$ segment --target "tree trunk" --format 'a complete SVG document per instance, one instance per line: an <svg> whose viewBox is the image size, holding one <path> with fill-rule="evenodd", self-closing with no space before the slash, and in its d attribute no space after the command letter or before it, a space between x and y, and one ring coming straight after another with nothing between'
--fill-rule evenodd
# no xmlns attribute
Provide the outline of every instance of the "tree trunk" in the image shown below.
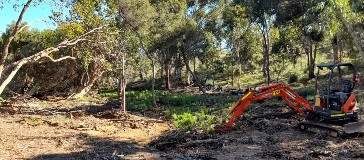
<svg viewBox="0 0 364 160"><path fill-rule="evenodd" d="M2 74L4 70L5 61L6 61L8 55L9 49L10 44L16 35L23 30L26 26L21 27L21 22L25 12L30 5L32 1L33 0L28 0L26 4L24 6L21 12L15 25L14 29L10 35L6 40L3 47L2 54L0 58L0 79L2 76ZM0 94L1 94L5 87L5 85L2 90L0 86ZM10 80L6 85L12 80L10 78ZM2 84L1 86L3 86Z"/></svg>
<svg viewBox="0 0 364 160"><path fill-rule="evenodd" d="M140 45L142 49L145 53L149 60L151 60L152 64L151 63L152 67L152 86L151 90L152 94L152 105L153 109L157 109L158 107L156 103L155 90L155 63L154 56L150 53L149 52L144 46L144 44L141 36L137 29L135 27L128 23L132 28L133 30L136 34L139 40ZM124 16L123 18L125 18Z"/></svg>
<svg viewBox="0 0 364 160"><path fill-rule="evenodd" d="M86 73L89 73L88 77L86 82L83 82L86 84L82 84L79 91L75 94L68 97L69 98L79 98L83 97L90 91L97 80L101 77L104 72L101 66L99 65L97 59L95 62L95 60L88 66L90 67ZM121 83L120 81L119 83Z"/></svg>
<svg viewBox="0 0 364 160"><path fill-rule="evenodd" d="M194 68L193 72L196 73L196 58L194 58Z"/></svg>
<svg viewBox="0 0 364 160"><path fill-rule="evenodd" d="M178 55L176 59L174 72L174 82L179 84L181 82L182 68L181 60L182 62L181 55Z"/></svg>
<svg viewBox="0 0 364 160"><path fill-rule="evenodd" d="M180 48L184 63L185 63L187 71L188 69L189 71L192 75L194 79L195 79L197 84L199 87L199 88L203 93L203 95L206 95L206 91L204 87L202 85L200 78L198 78L196 74L192 72L192 71L189 65L186 53L185 53L184 49Z"/></svg>
<svg viewBox="0 0 364 160"><path fill-rule="evenodd" d="M241 88L240 84L241 74L241 61L240 48L238 44L237 48L238 60L238 83L237 81L238 85L239 90Z"/></svg>
<svg viewBox="0 0 364 160"><path fill-rule="evenodd" d="M165 81L166 85L166 89L169 90L170 90L170 64L169 63L165 63L165 79L166 83Z"/></svg>
<svg viewBox="0 0 364 160"><path fill-rule="evenodd" d="M91 80L88 81L85 87L84 87L77 93L67 98L77 98L75 99L83 97L92 89L92 87L97 80L101 77L102 73L101 74L94 76L92 76Z"/></svg>
<svg viewBox="0 0 364 160"><path fill-rule="evenodd" d="M343 40L339 41L339 61L341 62L343 57L344 57L343 53L344 55L344 50L343 41L341 41Z"/></svg>
<svg viewBox="0 0 364 160"><path fill-rule="evenodd" d="M232 63L231 77L231 86L234 87L234 63Z"/></svg>
<svg viewBox="0 0 364 160"><path fill-rule="evenodd" d="M152 94L152 105L153 109L158 109L156 102L155 91L155 61L152 59L151 58L152 62L152 86L151 90Z"/></svg>
<svg viewBox="0 0 364 160"><path fill-rule="evenodd" d="M119 96L119 100L121 107L120 105L120 109L123 109L123 112L126 113L126 98L125 94L126 96L125 90L126 86L126 82L125 67L125 55L123 52L122 60L121 64L122 64L121 76L119 76L119 82L118 86L120 94Z"/></svg>
<svg viewBox="0 0 364 160"><path fill-rule="evenodd" d="M314 67L313 52L314 52L313 49L313 44L310 40L309 47L310 45L309 54L309 67L308 65L309 74L308 78L311 79L315 78L314 77Z"/></svg>
<svg viewBox="0 0 364 160"><path fill-rule="evenodd" d="M264 18L263 25L260 29L263 37L264 42L263 47L263 51L264 65L263 69L265 74L266 80L266 84L269 85L271 80L270 73L270 65L269 54L270 50L269 49L270 45L269 36L269 24L265 16ZM263 75L264 77L264 74Z"/></svg>
<svg viewBox="0 0 364 160"><path fill-rule="evenodd" d="M337 34L335 34L332 41L333 53L333 59L334 57L333 61L334 63L338 63L340 62L339 58L338 45L338 40L339 42Z"/></svg>
<svg viewBox="0 0 364 160"><path fill-rule="evenodd" d="M267 38L270 38L265 36L267 35L263 34L264 43L263 47L264 45L264 55L265 59L264 57L265 63L264 61L265 65L264 64L265 68L264 68L266 76L265 75L266 79L266 84L269 85L270 83L271 77L270 79L270 74L269 69L270 71L269 54L269 42Z"/></svg>
<svg viewBox="0 0 364 160"><path fill-rule="evenodd" d="M0 95L4 90L5 88L10 82L19 70L26 62L27 61L23 61L19 63L18 63L14 68L10 74L8 76L2 83L0 86Z"/></svg>
<svg viewBox="0 0 364 160"><path fill-rule="evenodd" d="M187 69L186 70L186 81L187 85L190 85L191 83L190 76L192 71ZM184 61L187 67L188 65L189 67L189 60L187 59L188 60L184 60Z"/></svg>
<svg viewBox="0 0 364 160"><path fill-rule="evenodd" d="M310 51L311 49L310 56L311 56L310 60L309 75L309 79L311 79L315 78L314 70L315 66L315 61L317 53L318 43L317 41L314 46L315 47L313 51L312 46L313 46L311 43L311 47Z"/></svg>

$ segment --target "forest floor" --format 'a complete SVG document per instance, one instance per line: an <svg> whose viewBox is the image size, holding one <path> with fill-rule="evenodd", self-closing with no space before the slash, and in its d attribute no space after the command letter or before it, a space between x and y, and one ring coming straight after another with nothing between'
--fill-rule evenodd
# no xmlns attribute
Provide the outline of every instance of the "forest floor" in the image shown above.
<svg viewBox="0 0 364 160"><path fill-rule="evenodd" d="M341 138L330 137L325 133L313 133L300 131L296 126L302 119L299 115L291 113L287 106L254 106L254 110L247 113L238 120L239 124L231 131L223 133L204 134L197 130L185 132L176 131L169 121L165 121L163 114L155 111L121 113L117 110L118 104L112 101L87 100L72 100L42 101L35 99L29 99L17 102L14 110L10 110L5 106L1 107L0 120L0 159L50 159L54 160L73 159L195 159L331 159L362 159L364 155L364 137L359 135Z"/></svg>

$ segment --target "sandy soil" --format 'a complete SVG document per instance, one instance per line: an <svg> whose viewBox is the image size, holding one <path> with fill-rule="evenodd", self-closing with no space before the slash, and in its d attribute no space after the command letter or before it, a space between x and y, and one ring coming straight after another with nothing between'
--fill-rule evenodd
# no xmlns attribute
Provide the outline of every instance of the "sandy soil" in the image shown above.
<svg viewBox="0 0 364 160"><path fill-rule="evenodd" d="M20 113L12 114L4 113L0 114L0 159L8 160L9 159L77 159L160 159L160 154L151 148L146 147L149 142L156 139L166 131L171 130L170 124L161 120L154 118L149 118L139 113L135 113L125 114L115 110L116 104L105 104L107 105L92 104L76 101L64 101L52 103L48 101L46 105L42 104L42 108L39 108L39 102L35 103L28 103L36 107L22 107ZM152 115L157 117L159 115Z"/></svg>

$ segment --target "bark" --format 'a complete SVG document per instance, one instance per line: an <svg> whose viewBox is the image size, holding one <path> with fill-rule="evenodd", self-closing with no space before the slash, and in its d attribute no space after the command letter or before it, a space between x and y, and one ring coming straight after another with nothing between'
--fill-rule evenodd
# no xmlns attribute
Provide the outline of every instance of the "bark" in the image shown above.
<svg viewBox="0 0 364 160"><path fill-rule="evenodd" d="M334 57L333 62L335 63L339 63L339 59L338 44L338 40L339 42L337 34L335 34L332 41L333 53L333 59Z"/></svg>
<svg viewBox="0 0 364 160"><path fill-rule="evenodd" d="M343 41L339 41L339 52L340 50L339 55L339 61L341 62L344 55L342 54L344 54L344 50Z"/></svg>
<svg viewBox="0 0 364 160"><path fill-rule="evenodd" d="M102 73L100 74L98 75L100 76L96 76L92 77L90 81L88 81L88 82L84 88L82 89L77 93L68 97L69 98L80 98L85 96L92 88L92 87L97 80L101 77Z"/></svg>
<svg viewBox="0 0 364 160"><path fill-rule="evenodd" d="M350 34L353 39L356 46L359 52L359 54L361 57L362 63L364 63L364 51L362 47L361 39L360 35L357 35L354 31L354 30L351 26L345 19L342 12L341 11L339 7L338 9L338 7L335 0L333 0L334 7L336 11L338 14L338 16L340 20L344 25Z"/></svg>
<svg viewBox="0 0 364 160"><path fill-rule="evenodd" d="M269 36L269 25L267 21L266 17L264 17L264 21L262 25L264 26L260 27L264 42L263 47L263 54L264 62L263 69L264 71L263 76L267 77L266 78L266 84L269 85L271 80L270 73L270 69L269 54L270 50L269 49L270 45Z"/></svg>
<svg viewBox="0 0 364 160"><path fill-rule="evenodd" d="M170 90L170 64L169 63L165 63L165 74L166 88L168 90Z"/></svg>
<svg viewBox="0 0 364 160"><path fill-rule="evenodd" d="M309 79L311 79L315 78L314 67L315 69L315 62L317 54L318 42L316 42L314 46L314 51L312 48L313 45L311 43L311 47L310 50L311 50L310 55L310 59L309 74Z"/></svg>
<svg viewBox="0 0 364 160"><path fill-rule="evenodd" d="M175 83L180 83L181 81L181 79L182 75L181 77L182 72L181 55L179 55L177 59L176 58L174 73L174 79Z"/></svg>
<svg viewBox="0 0 364 160"><path fill-rule="evenodd" d="M187 85L190 85L191 83L190 76L192 72L192 70L188 70L187 68L186 73L186 81ZM189 67L190 61L188 60L189 59L185 60L184 61L187 67L187 64ZM195 81L196 81L196 80L194 77Z"/></svg>
<svg viewBox="0 0 364 160"><path fill-rule="evenodd" d="M231 86L234 87L234 63L232 63L231 77L232 83L231 81Z"/></svg>
<svg viewBox="0 0 364 160"><path fill-rule="evenodd" d="M309 56L308 58L309 60L308 64L309 76L308 75L309 79L315 78L314 77L314 64L313 51L314 53L313 49L313 45L311 40L310 40L309 45L310 47L309 52Z"/></svg>
<svg viewBox="0 0 364 160"><path fill-rule="evenodd" d="M271 77L270 79L270 74L269 69L270 71L269 56L269 46L268 42L269 44L267 37L264 35L263 34L264 40L264 52L265 68L264 68L266 76L266 84L269 85L270 83Z"/></svg>
<svg viewBox="0 0 364 160"><path fill-rule="evenodd" d="M138 31L134 28L133 29L137 36L139 40L140 46L141 44L142 49L146 54L149 60L150 59L152 62L151 66L152 68L152 86L151 90L152 94L152 106L155 110L157 107L155 95L155 62L154 58L150 55L149 51L144 47L144 44L140 35Z"/></svg>
<svg viewBox="0 0 364 160"><path fill-rule="evenodd" d="M239 90L241 88L240 84L241 74L241 58L239 44L237 47L238 61L238 83L237 81L238 85Z"/></svg>
<svg viewBox="0 0 364 160"><path fill-rule="evenodd" d="M14 29L7 40L5 42L3 47L2 54L0 60L0 77L2 77L2 75L4 68L5 62L7 58L9 52L9 48L10 44L16 35L17 34L23 30L26 26L20 27L24 14L27 9L30 5L32 1L33 0L28 0L26 4L24 6L21 12L15 25ZM0 95L3 90L2 88L2 91L0 86L0 88ZM20 66L21 68L21 65Z"/></svg>
<svg viewBox="0 0 364 160"><path fill-rule="evenodd" d="M119 75L118 92L120 93L119 95L120 109L122 109L125 114L126 112L126 98L125 94L126 84L125 65L125 55L123 52L121 63L122 67L121 65L121 75Z"/></svg>
<svg viewBox="0 0 364 160"><path fill-rule="evenodd" d="M156 61L152 60L152 86L151 90L152 94L152 104L154 109L157 109L157 107L155 95L155 62Z"/></svg>

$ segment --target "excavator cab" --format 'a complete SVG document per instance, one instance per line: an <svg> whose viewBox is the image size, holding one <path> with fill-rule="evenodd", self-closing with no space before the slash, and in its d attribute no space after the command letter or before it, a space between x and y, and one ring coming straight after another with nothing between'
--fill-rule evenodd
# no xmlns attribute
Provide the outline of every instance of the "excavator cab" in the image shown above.
<svg viewBox="0 0 364 160"><path fill-rule="evenodd" d="M318 71L317 69L315 88L315 104L313 108L314 113L319 115L320 119L331 123L334 122L347 123L347 121L358 121L358 109L356 100L353 91L357 82L356 77L356 71L354 66L350 63L331 63L329 64L325 64L317 65Z"/></svg>

